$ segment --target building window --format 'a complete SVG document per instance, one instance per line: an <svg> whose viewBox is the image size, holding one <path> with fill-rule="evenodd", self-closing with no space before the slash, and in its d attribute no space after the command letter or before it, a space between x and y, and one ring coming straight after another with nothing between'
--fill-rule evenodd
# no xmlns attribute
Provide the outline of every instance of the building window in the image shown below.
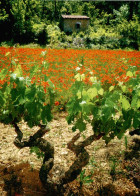
<svg viewBox="0 0 140 196"><path fill-rule="evenodd" d="M79 23L78 21L75 25L76 29L80 29L81 25L80 21Z"/></svg>

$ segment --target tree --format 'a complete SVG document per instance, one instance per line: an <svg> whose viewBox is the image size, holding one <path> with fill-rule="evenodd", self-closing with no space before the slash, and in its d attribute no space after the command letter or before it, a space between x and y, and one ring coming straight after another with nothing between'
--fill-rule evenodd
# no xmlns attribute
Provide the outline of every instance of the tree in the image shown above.
<svg viewBox="0 0 140 196"><path fill-rule="evenodd" d="M131 2L118 1L114 2L108 1L84 1L80 0L76 1L71 0L71 1L65 0L67 1L52 0L54 1L38 0L0 0L0 25L1 31L0 42L5 41L12 40L12 42L27 43L33 42L38 40L37 33L34 27L38 25L39 26L54 24L61 25L61 14L67 14L86 15L90 17L90 24L94 29L102 26L105 29L112 29L116 31L116 25L120 24L122 19L128 21L134 21L134 15L138 16L138 20L140 23L140 2L130 1Z"/></svg>
<svg viewBox="0 0 140 196"><path fill-rule="evenodd" d="M1 31L0 33L1 37L0 35L0 40L3 41L11 39L12 36L11 31L13 23L12 18L11 11L10 13L11 7L11 2L8 0L1 0L0 3L1 18L0 23L0 27Z"/></svg>

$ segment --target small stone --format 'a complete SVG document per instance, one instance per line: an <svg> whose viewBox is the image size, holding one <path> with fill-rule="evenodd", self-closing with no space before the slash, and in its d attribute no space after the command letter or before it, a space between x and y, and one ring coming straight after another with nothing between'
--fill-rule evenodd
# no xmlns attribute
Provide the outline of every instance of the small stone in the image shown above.
<svg viewBox="0 0 140 196"><path fill-rule="evenodd" d="M61 152L62 155L67 155L69 153L66 151Z"/></svg>
<svg viewBox="0 0 140 196"><path fill-rule="evenodd" d="M108 164L106 163L101 163L101 166L104 167Z"/></svg>

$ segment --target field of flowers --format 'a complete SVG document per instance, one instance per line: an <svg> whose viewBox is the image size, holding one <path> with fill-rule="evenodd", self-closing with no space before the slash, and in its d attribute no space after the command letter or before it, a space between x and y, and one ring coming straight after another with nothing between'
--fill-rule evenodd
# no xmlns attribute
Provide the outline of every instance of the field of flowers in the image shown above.
<svg viewBox="0 0 140 196"><path fill-rule="evenodd" d="M126 82L130 77L125 75L129 68L130 69L135 67L138 73L140 66L140 51L126 51L116 50L118 51L110 50L86 50L64 49L42 49L20 48L8 48L0 47L0 72L4 68L12 72L19 64L21 67L23 72L23 76L29 76L30 72L28 71L36 65L39 65L39 69L36 73L36 75L32 77L32 82L41 82L42 86L44 86L44 90L48 86L47 82L40 80L41 74L48 76L55 86L56 91L59 99L67 99L69 95L69 90L74 81L75 81L74 76L77 71L81 74L85 74L85 82L90 84L89 76L95 76L105 85L116 85L120 81ZM0 84L2 84L6 81L0 78Z"/></svg>

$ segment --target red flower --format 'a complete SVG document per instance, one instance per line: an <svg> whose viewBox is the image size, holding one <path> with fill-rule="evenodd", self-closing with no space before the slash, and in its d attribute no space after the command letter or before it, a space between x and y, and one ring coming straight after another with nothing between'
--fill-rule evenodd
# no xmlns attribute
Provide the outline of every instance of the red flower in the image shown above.
<svg viewBox="0 0 140 196"><path fill-rule="evenodd" d="M59 101L55 101L55 105L58 106L60 104Z"/></svg>

